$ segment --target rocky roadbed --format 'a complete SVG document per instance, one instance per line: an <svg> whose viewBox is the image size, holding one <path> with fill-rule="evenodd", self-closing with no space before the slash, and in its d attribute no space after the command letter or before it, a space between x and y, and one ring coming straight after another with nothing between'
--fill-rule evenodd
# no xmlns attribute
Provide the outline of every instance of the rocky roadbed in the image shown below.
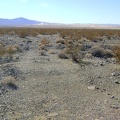
<svg viewBox="0 0 120 120"><path fill-rule="evenodd" d="M17 36L8 36L6 40L4 35L0 39L6 41L7 44L9 40L16 42L22 46L24 50L22 53L18 53L19 58L17 61L13 61L9 63L5 63L0 65L0 80L7 76L11 76L16 78L16 84L19 89L9 89L4 88L4 89L0 87L1 92L0 93L0 120L120 120L120 66L113 58L109 59L103 59L95 57L85 58L81 64L77 64L70 59L61 59L56 55L62 50L57 47L55 41L60 37L57 35L39 35L36 37L29 37L22 39ZM50 40L51 45L47 46L49 50L54 50L55 52L54 54L50 54L47 52L43 55L40 54L40 50L38 50L38 43L45 37ZM107 44L112 43L112 44L116 42L120 44L120 40L109 40ZM96 44L101 44L100 42ZM29 45L29 49L27 48Z"/></svg>

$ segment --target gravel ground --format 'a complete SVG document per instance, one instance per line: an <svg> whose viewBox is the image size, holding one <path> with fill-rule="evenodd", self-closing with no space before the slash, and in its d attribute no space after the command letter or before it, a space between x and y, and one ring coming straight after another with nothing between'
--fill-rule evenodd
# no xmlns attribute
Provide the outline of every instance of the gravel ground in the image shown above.
<svg viewBox="0 0 120 120"><path fill-rule="evenodd" d="M71 59L62 59L58 58L57 53L62 50L56 49L56 45L55 41L60 37L57 35L39 35L36 37L29 37L22 39L17 36L15 37L7 37L6 44L10 40L16 40L15 43L19 44L23 44L23 52L18 54L20 59L16 62L2 64L0 67L1 75L1 79L5 76L2 71L3 71L2 67L4 68L9 65L10 68L14 68L19 69L18 73L16 77L17 82L16 83L19 89L15 90L9 90L4 93L6 94L1 93L0 98L0 120L120 120L120 64L116 63L114 59L104 59L92 57L93 58L84 58L85 63L78 64L73 62ZM56 51L56 54L50 54L46 51L46 55L40 55L40 50L38 50L38 43L45 37L51 42L47 49ZM120 40L110 40L109 41L105 40L104 44L116 44L120 43ZM29 50L26 50L24 46L28 43ZM1 40L5 39L5 36L1 36ZM91 43L92 44L102 44L104 43Z"/></svg>

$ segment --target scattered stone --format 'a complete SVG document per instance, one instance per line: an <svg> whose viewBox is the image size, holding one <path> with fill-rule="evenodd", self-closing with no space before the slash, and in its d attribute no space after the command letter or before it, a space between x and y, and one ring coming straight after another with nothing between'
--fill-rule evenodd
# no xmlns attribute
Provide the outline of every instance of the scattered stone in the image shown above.
<svg viewBox="0 0 120 120"><path fill-rule="evenodd" d="M105 64L101 63L100 64L101 66L105 66Z"/></svg>
<svg viewBox="0 0 120 120"><path fill-rule="evenodd" d="M114 72L110 74L113 76L116 76L116 73Z"/></svg>
<svg viewBox="0 0 120 120"><path fill-rule="evenodd" d="M111 98L115 98L114 94L112 97L111 95Z"/></svg>
<svg viewBox="0 0 120 120"><path fill-rule="evenodd" d="M115 82L116 84L120 84L120 83L117 79Z"/></svg>
<svg viewBox="0 0 120 120"><path fill-rule="evenodd" d="M97 88L94 86L88 86L88 90L95 90Z"/></svg>
<svg viewBox="0 0 120 120"><path fill-rule="evenodd" d="M110 75L110 79L113 79L112 75L111 77Z"/></svg>
<svg viewBox="0 0 120 120"><path fill-rule="evenodd" d="M46 116L51 117L53 117L58 115L58 113L50 113Z"/></svg>
<svg viewBox="0 0 120 120"><path fill-rule="evenodd" d="M119 109L119 106L117 105L111 105L111 108L115 109Z"/></svg>

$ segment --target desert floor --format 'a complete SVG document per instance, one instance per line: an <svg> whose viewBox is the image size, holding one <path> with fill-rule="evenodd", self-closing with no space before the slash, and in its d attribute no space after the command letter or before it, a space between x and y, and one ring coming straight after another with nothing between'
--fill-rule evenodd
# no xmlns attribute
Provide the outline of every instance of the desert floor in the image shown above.
<svg viewBox="0 0 120 120"><path fill-rule="evenodd" d="M58 34L55 35L39 35L35 37L29 37L21 38L15 34L11 36L7 35L0 36L0 41L10 45L14 44L18 44L22 47L23 51L15 54L13 60L9 62L2 61L0 65L0 78L1 84L6 79L11 79L14 77L16 86L4 86L0 85L0 120L120 120L120 64L116 62L115 58L111 58L107 59L90 56L86 56L81 63L77 63L72 61L72 59L59 59L58 54L63 48L56 43L56 39L60 39ZM120 44L120 39L114 37L113 39L96 42L84 41L83 45L88 43L94 46L99 45L105 45ZM46 46L47 51L38 50L38 45L45 36L50 42L50 44Z"/></svg>

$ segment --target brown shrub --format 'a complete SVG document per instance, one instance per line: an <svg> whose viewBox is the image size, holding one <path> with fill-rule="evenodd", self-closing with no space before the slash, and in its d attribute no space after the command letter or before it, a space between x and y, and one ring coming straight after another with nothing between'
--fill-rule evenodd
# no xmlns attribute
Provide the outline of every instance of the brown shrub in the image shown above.
<svg viewBox="0 0 120 120"><path fill-rule="evenodd" d="M12 54L16 52L17 52L17 48L14 46L7 46L6 49L6 53L8 54Z"/></svg>
<svg viewBox="0 0 120 120"><path fill-rule="evenodd" d="M65 40L63 39L59 39L55 42L58 43L65 44Z"/></svg>
<svg viewBox="0 0 120 120"><path fill-rule="evenodd" d="M42 44L47 45L51 42L46 38L43 38L41 42Z"/></svg>
<svg viewBox="0 0 120 120"><path fill-rule="evenodd" d="M37 45L39 46L43 45L41 42Z"/></svg>
<svg viewBox="0 0 120 120"><path fill-rule="evenodd" d="M46 50L46 46L44 44L40 44L42 45L38 47L38 50Z"/></svg>
<svg viewBox="0 0 120 120"><path fill-rule="evenodd" d="M15 44L15 45L12 46L14 47L18 50L15 52L22 52L22 50L20 46L20 45Z"/></svg>
<svg viewBox="0 0 120 120"><path fill-rule="evenodd" d="M51 54L56 54L56 51L54 50L49 50L48 53Z"/></svg>

